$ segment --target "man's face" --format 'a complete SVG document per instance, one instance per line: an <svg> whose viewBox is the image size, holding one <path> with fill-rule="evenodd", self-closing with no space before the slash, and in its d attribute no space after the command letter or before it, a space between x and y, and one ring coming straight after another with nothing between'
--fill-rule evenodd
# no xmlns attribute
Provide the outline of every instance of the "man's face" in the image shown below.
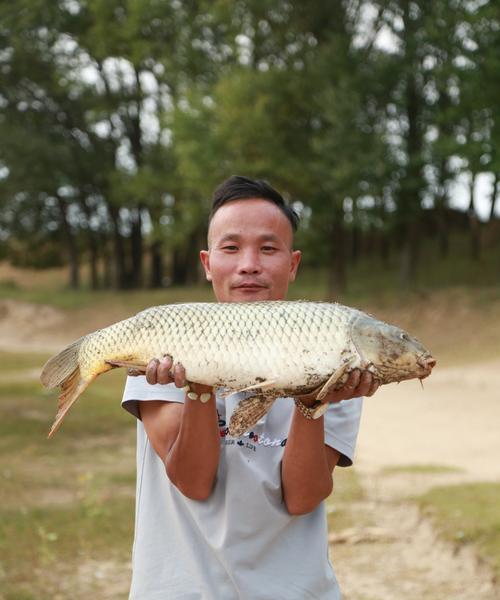
<svg viewBox="0 0 500 600"><path fill-rule="evenodd" d="M300 251L292 251L293 232L290 222L281 210L270 201L262 199L245 199L231 201L219 208L210 223L208 235L209 250L200 251L200 257L204 267L207 279L211 282L218 302L241 302L263 300L280 300L285 298L288 286L295 278L301 255Z"/></svg>

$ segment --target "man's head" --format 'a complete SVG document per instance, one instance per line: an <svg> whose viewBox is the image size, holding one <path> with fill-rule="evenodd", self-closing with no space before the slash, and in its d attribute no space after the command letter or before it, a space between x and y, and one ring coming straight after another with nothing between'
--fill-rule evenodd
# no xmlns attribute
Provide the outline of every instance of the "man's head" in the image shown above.
<svg viewBox="0 0 500 600"><path fill-rule="evenodd" d="M293 235L298 223L298 216L284 201L281 195L264 181L256 181L240 176L233 176L218 187L214 193L208 233L208 249L200 252L207 279L211 281L218 301L284 300L290 282L294 280L300 260L301 252L293 249Z"/></svg>

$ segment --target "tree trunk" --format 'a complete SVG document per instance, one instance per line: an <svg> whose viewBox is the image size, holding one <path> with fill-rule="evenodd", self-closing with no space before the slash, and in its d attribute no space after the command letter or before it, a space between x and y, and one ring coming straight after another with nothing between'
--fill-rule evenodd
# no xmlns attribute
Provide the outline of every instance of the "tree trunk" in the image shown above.
<svg viewBox="0 0 500 600"><path fill-rule="evenodd" d="M176 246L173 250L172 254L171 275L172 284L181 286L186 284L187 279L187 275L186 260L185 251L184 247Z"/></svg>
<svg viewBox="0 0 500 600"><path fill-rule="evenodd" d="M384 266L388 265L390 257L390 241L389 237L387 233L383 231L380 235L380 240L379 249L380 257Z"/></svg>
<svg viewBox="0 0 500 600"><path fill-rule="evenodd" d="M188 283L193 284L200 284L200 279L201 267L199 257L199 250L203 245L203 230L200 225L189 236L187 260L186 263L188 271L187 278Z"/></svg>
<svg viewBox="0 0 500 600"><path fill-rule="evenodd" d="M400 285L403 290L408 290L417 282L417 267L418 263L420 239L419 220L414 220L406 227L403 237L403 242L401 251L400 266Z"/></svg>
<svg viewBox="0 0 500 600"><path fill-rule="evenodd" d="M67 210L66 201L58 195L56 195L64 233L68 253L69 267L69 286L74 289L78 289L80 286L80 262L79 251L76 237L67 218Z"/></svg>
<svg viewBox="0 0 500 600"><path fill-rule="evenodd" d="M331 228L332 235L331 242L331 266L329 274L328 291L328 295L329 299L333 300L337 298L346 291L347 283L345 244L345 237L344 213L342 205L336 205L334 208L333 220Z"/></svg>
<svg viewBox="0 0 500 600"><path fill-rule="evenodd" d="M360 256L361 238L361 232L358 226L354 225L351 229L351 261L353 265L357 264Z"/></svg>
<svg viewBox="0 0 500 600"><path fill-rule="evenodd" d="M97 234L91 229L90 224L91 218L92 216L91 209L84 198L80 198L79 204L86 217L86 235L89 252L90 280L90 285L91 289L95 290L99 288L98 259L98 251Z"/></svg>
<svg viewBox="0 0 500 600"><path fill-rule="evenodd" d="M130 243L131 253L131 271L129 275L130 287L137 288L142 287L143 275L143 249L142 224L141 207L137 207L134 212L131 225Z"/></svg>
<svg viewBox="0 0 500 600"><path fill-rule="evenodd" d="M477 175L475 172L471 172L470 188L470 201L468 211L470 234L470 256L473 261L479 261L481 256L481 250L480 225L475 208L475 183Z"/></svg>
<svg viewBox="0 0 500 600"><path fill-rule="evenodd" d="M151 266L150 269L150 288L159 288L163 287L163 265L162 246L160 241L155 241L151 244L150 251L150 262Z"/></svg>
<svg viewBox="0 0 500 600"><path fill-rule="evenodd" d="M99 289L98 257L98 251L96 238L93 232L89 231L88 236L89 249L90 271L90 283L91 289L95 290Z"/></svg>
<svg viewBox="0 0 500 600"><path fill-rule="evenodd" d="M490 205L489 222L493 221L495 217L495 211L498 191L499 181L499 174L500 173L496 172L492 188L491 198L490 201Z"/></svg>
<svg viewBox="0 0 500 600"><path fill-rule="evenodd" d="M415 282L419 255L421 206L420 191L423 187L422 176L422 169L424 162L422 155L423 141L423 132L422 117L425 103L418 82L418 74L420 66L417 50L418 42L416 30L417 26L416 22L411 15L411 4L408 0L403 3L404 43L404 49L406 66L404 104L403 109L407 118L408 125L405 137L407 160L406 171L401 183L401 191L398 204L399 221L404 235L402 246L400 269L400 283L403 289L407 289Z"/></svg>
<svg viewBox="0 0 500 600"><path fill-rule="evenodd" d="M124 241L119 229L119 217L118 210L110 204L108 204L108 210L111 219L113 236L113 258L115 266L114 273L114 287L117 289L125 289L128 287Z"/></svg>
<svg viewBox="0 0 500 600"><path fill-rule="evenodd" d="M444 207L438 207L436 217L437 217L438 239L440 256L444 258L448 257L449 253L449 226L448 221Z"/></svg>
<svg viewBox="0 0 500 600"><path fill-rule="evenodd" d="M446 181L447 177L446 159L443 159L439 165L440 179L438 186L438 193L436 197L435 203L436 225L437 225L439 250L441 258L446 258L449 254L449 222L447 217L446 210L448 204L447 199Z"/></svg>
<svg viewBox="0 0 500 600"><path fill-rule="evenodd" d="M113 274L113 263L111 253L109 247L109 240L103 233L99 239L99 243L100 251L102 262L102 285L104 289L109 289L113 287L113 283L114 279Z"/></svg>

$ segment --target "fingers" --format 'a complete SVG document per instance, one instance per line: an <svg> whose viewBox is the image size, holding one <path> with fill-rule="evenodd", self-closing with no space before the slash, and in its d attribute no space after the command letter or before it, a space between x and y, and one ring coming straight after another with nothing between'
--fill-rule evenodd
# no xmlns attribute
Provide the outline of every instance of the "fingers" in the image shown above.
<svg viewBox="0 0 500 600"><path fill-rule="evenodd" d="M377 391L380 384L379 381L374 378L372 378L372 384L371 384L369 392L368 391L365 395L367 396L371 396Z"/></svg>
<svg viewBox="0 0 500 600"><path fill-rule="evenodd" d="M176 363L174 367L174 371L173 372L174 376L174 380L176 387L182 388L186 385L185 370L182 364L178 363Z"/></svg>
<svg viewBox="0 0 500 600"><path fill-rule="evenodd" d="M359 369L354 369L349 375L347 380L342 389L347 393L350 393L356 389L360 383L361 378L362 380L362 375Z"/></svg>
<svg viewBox="0 0 500 600"><path fill-rule="evenodd" d="M364 371L360 376L358 384L349 397L370 396L374 394L377 390L380 384L378 380L374 377L372 373L368 371Z"/></svg>
<svg viewBox="0 0 500 600"><path fill-rule="evenodd" d="M368 371L364 371L360 377L359 383L357 387L354 391L355 391L355 396L366 396L370 390L372 384L373 378L372 374Z"/></svg>
<svg viewBox="0 0 500 600"><path fill-rule="evenodd" d="M172 382L172 377L170 372L172 368L173 360L171 356L165 355L159 362L157 370L157 383L163 384L167 384Z"/></svg>
<svg viewBox="0 0 500 600"><path fill-rule="evenodd" d="M185 373L184 368L180 365L176 364L172 374L172 367L173 361L171 356L165 355L161 360L154 358L148 363L145 374L147 382L152 385L159 384L167 384L175 381L177 386L178 381L182 384L177 387L181 387L186 384L181 382L185 380Z"/></svg>
<svg viewBox="0 0 500 600"><path fill-rule="evenodd" d="M127 369L127 375L135 377L144 375L146 373L143 371L138 369L138 368L131 367Z"/></svg>
<svg viewBox="0 0 500 600"><path fill-rule="evenodd" d="M148 363L145 374L146 380L149 384L153 385L157 383L157 371L159 363L158 359L154 358Z"/></svg>
<svg viewBox="0 0 500 600"><path fill-rule="evenodd" d="M376 392L380 384L378 380L374 378L373 374L367 370L362 372L358 369L354 369L350 374L345 384L338 390L333 391L326 397L326 401L331 402L337 402L363 396L371 396Z"/></svg>

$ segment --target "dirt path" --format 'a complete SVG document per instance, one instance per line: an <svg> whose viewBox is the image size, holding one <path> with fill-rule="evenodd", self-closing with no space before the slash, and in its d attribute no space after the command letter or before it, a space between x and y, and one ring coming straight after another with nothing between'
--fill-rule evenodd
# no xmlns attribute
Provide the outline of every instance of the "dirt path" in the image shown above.
<svg viewBox="0 0 500 600"><path fill-rule="evenodd" d="M386 485L385 478L365 476L363 482L367 490L367 501L358 504L352 509L369 514L374 526L347 532L347 536L336 535L332 541L331 556L345 600L399 600L406 598L414 600L494 600L499 598L498 588L494 587L491 573L485 565L480 565L471 548L465 548L459 552L437 536L429 521L423 518L415 505L394 493L396 489ZM410 483L417 488L415 479ZM438 483L434 477L432 484Z"/></svg>
<svg viewBox="0 0 500 600"><path fill-rule="evenodd" d="M351 508L370 517L372 527L344 532L332 539L332 560L346 600L398 600L405 597L414 600L494 600L500 597L500 589L494 587L491 573L485 565L479 564L470 547L458 552L453 546L439 539L428 520L424 519L410 499L437 485L454 484L466 481L500 480L498 424L500 420L500 381L499 364L494 362L459 368L438 369L426 383L424 392L416 382L387 386L366 402L359 440L357 466L368 499ZM438 465L456 468L457 472L392 472L386 468L408 467L413 465L431 466Z"/></svg>

